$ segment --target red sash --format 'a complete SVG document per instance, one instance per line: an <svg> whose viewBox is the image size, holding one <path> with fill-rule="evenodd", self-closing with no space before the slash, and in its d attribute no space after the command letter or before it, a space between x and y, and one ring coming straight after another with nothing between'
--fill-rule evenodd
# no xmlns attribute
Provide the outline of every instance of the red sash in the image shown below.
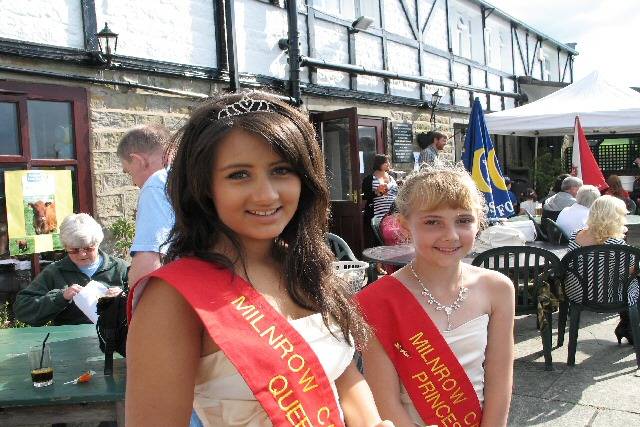
<svg viewBox="0 0 640 427"><path fill-rule="evenodd" d="M359 292L356 297L367 321L374 328L376 336L392 362L417 411L425 423L446 426L480 426L482 411L477 395L469 378L436 326L410 291L396 279L390 276L386 276Z"/></svg>
<svg viewBox="0 0 640 427"><path fill-rule="evenodd" d="M175 288L193 307L211 337L236 368L266 412L274 426L344 426L330 383L315 353L304 339L253 287L229 270L195 258L184 258L169 264L153 272L150 276L160 278ZM128 306L128 315L131 319L133 298L139 281L130 291Z"/></svg>

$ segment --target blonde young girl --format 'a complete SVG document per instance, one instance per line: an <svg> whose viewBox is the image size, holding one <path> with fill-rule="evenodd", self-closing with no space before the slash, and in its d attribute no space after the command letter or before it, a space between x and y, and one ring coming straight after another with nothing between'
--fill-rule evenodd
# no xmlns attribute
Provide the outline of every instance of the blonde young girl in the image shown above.
<svg viewBox="0 0 640 427"><path fill-rule="evenodd" d="M484 200L466 170L450 167L436 166L421 170L407 179L396 200L402 226L410 236L415 247L415 259L397 272L372 284L359 293L357 298L367 320L375 331L376 337L369 342L363 353L365 377L371 388L381 415L400 427L422 426L426 424L494 427L506 425L511 394L513 352L514 288L508 278L499 273L465 264L461 261L471 250L477 233L484 219Z"/></svg>
<svg viewBox="0 0 640 427"><path fill-rule="evenodd" d="M362 330L363 322L332 273L332 255L326 244L328 195L323 158L307 115L265 93L229 94L209 100L194 111L178 137L175 157L168 179L168 192L176 215L167 256L172 261L131 287L128 313L132 316L128 339L126 415L128 426L187 426L192 409L205 427L295 425L375 426L381 422L369 390L352 361L354 339Z"/></svg>

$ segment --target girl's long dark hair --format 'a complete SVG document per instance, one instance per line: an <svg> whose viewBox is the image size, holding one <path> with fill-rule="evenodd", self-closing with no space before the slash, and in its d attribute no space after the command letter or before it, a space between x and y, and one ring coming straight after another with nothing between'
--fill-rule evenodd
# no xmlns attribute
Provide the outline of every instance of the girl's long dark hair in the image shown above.
<svg viewBox="0 0 640 427"><path fill-rule="evenodd" d="M225 237L233 244L242 261L243 250L234 232L222 223L218 217L211 193L212 169L217 148L221 140L233 129L239 129L262 138L290 164L301 180L301 193L297 211L275 242L273 249L274 257L281 265L288 293L295 303L304 308L321 313L327 327L333 320L339 325L346 340L350 342L349 334L354 335L358 341L366 339L366 327L358 311L345 295L340 282L333 273L331 263L333 255L325 242L328 224L329 193L325 175L324 159L315 135L315 131L306 114L263 92L251 92L247 94L253 101L267 101L270 111L263 111L264 105L245 103L252 112L218 119L218 114L232 104L242 100L242 94L223 95L206 101L192 113L188 121L175 137L170 150L175 156L168 176L167 191L175 213L175 224L168 239L169 246L165 262L188 256L195 256L233 269L234 262L224 254L213 252L212 248Z"/></svg>

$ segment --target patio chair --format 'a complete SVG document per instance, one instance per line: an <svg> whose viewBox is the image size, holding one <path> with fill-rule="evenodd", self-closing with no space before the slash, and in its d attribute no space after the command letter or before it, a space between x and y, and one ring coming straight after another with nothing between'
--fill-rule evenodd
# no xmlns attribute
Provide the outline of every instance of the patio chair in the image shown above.
<svg viewBox="0 0 640 427"><path fill-rule="evenodd" d="M541 336L546 370L553 370L551 353L552 343L552 316L558 291L555 285L555 279L560 272L561 265L558 257L553 253L547 250L535 247L523 246L506 246L488 250L475 257L472 263L474 265L501 272L510 278L515 288L516 298L515 302L516 314L525 314L538 313L538 305L541 305L543 319L538 319L537 323Z"/></svg>
<svg viewBox="0 0 640 427"><path fill-rule="evenodd" d="M553 219L549 218L542 218L542 227L545 231L546 236L548 242L558 245L569 244L569 237L565 233L556 223Z"/></svg>
<svg viewBox="0 0 640 427"><path fill-rule="evenodd" d="M536 236L536 240L547 241L548 241L547 236L543 229L542 228L535 219L529 212L525 210L525 212L529 219L533 222L537 237Z"/></svg>
<svg viewBox="0 0 640 427"><path fill-rule="evenodd" d="M584 310L601 313L615 313L629 309L637 364L640 369L640 333L638 305L628 306L627 291L632 281L638 279L638 268L640 260L640 249L631 246L621 245L594 245L573 250L563 257L562 263L564 275L563 280L564 301L560 306L558 325L558 346L563 346L567 315L570 319L569 332L569 343L567 365L574 366L581 312ZM577 280L581 290L581 301L576 301L569 298L565 289L569 280Z"/></svg>
<svg viewBox="0 0 640 427"><path fill-rule="evenodd" d="M330 248L336 257L336 261L359 261L346 242L338 235L331 233L327 233L327 242ZM368 283L371 283L377 279L377 276L375 264L369 262L369 266L367 270Z"/></svg>
<svg viewBox="0 0 640 427"><path fill-rule="evenodd" d="M380 224L383 217L373 217L371 221L371 226L373 230L376 240L379 245L385 245L384 240L383 240L380 228Z"/></svg>

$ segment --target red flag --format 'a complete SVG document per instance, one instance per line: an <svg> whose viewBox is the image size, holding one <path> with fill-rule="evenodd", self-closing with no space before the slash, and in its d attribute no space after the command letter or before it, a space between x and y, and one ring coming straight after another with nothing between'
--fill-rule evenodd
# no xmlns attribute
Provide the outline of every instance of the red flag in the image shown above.
<svg viewBox="0 0 640 427"><path fill-rule="evenodd" d="M608 188L608 186L588 144L578 116L575 117L575 125L572 160L572 174L582 179L584 184L593 185L597 187L601 192Z"/></svg>

